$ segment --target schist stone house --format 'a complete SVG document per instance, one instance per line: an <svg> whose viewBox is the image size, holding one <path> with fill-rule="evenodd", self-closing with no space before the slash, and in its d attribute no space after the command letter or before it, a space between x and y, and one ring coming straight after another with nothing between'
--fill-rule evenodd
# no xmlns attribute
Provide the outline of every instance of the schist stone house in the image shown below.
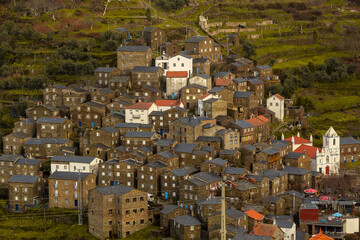
<svg viewBox="0 0 360 240"><path fill-rule="evenodd" d="M214 42L214 40L206 36L194 36L185 41L185 51L191 51L196 52L198 53L200 57L209 59L212 62L220 62L222 59L221 46L218 44Z"/></svg>
<svg viewBox="0 0 360 240"><path fill-rule="evenodd" d="M166 43L166 31L163 29L152 27L145 27L142 31L142 33L143 39L147 46L149 46L153 49L157 49L161 46Z"/></svg>
<svg viewBox="0 0 360 240"><path fill-rule="evenodd" d="M124 238L146 227L153 220L149 217L148 210L148 206L147 193L129 187L118 185L117 186L101 187L93 189L89 191L89 205L88 209L89 223L89 232L99 238L104 239L115 237Z"/></svg>
<svg viewBox="0 0 360 240"><path fill-rule="evenodd" d="M124 46L117 48L117 66L121 71L122 75L126 75L130 74L130 71L136 66L151 66L152 58L152 50L150 47L146 46Z"/></svg>

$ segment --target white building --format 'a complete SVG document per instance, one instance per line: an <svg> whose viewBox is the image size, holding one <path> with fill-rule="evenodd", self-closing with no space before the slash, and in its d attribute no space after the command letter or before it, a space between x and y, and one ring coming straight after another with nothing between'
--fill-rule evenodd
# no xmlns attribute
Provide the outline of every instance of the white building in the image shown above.
<svg viewBox="0 0 360 240"><path fill-rule="evenodd" d="M158 109L158 111L166 111L172 108L177 107L184 108L184 104L180 101L182 100L156 100L155 103Z"/></svg>
<svg viewBox="0 0 360 240"><path fill-rule="evenodd" d="M340 166L340 138L335 131L332 126L328 129L328 130L323 137L323 145L322 150L321 152L317 152L316 156L316 161L312 162L311 170L321 172L327 175L330 174L339 174Z"/></svg>
<svg viewBox="0 0 360 240"><path fill-rule="evenodd" d="M157 111L158 109L155 103L151 102L138 102L138 103L128 106L125 109L125 122L128 123L134 123L149 124L149 120L148 118L149 114L153 111Z"/></svg>
<svg viewBox="0 0 360 240"><path fill-rule="evenodd" d="M191 77L193 73L193 60L191 57L182 54L171 57L170 56L165 54L165 55L160 56L155 59L155 66L160 67L164 70L164 76L166 76L167 72L170 71L185 71L188 73L187 77Z"/></svg>
<svg viewBox="0 0 360 240"><path fill-rule="evenodd" d="M175 98L175 96L179 95L179 90L186 86L187 86L188 77L188 73L185 71L168 71L166 75L166 94L167 96L171 96L171 98Z"/></svg>
<svg viewBox="0 0 360 240"><path fill-rule="evenodd" d="M104 161L99 158L94 157L72 156L55 156L51 158L51 173L54 173L55 171L68 172L73 172L92 173L96 175L98 170L98 164Z"/></svg>
<svg viewBox="0 0 360 240"><path fill-rule="evenodd" d="M202 86L207 87L207 90L210 90L212 87L212 80L211 76L204 74L201 74L194 76L189 79L189 85L194 84L196 84Z"/></svg>
<svg viewBox="0 0 360 240"><path fill-rule="evenodd" d="M198 98L198 113L202 118L204 115L204 101L214 98L218 99L218 96L210 93L207 93L202 96Z"/></svg>
<svg viewBox="0 0 360 240"><path fill-rule="evenodd" d="M279 119L281 121L283 121L284 117L284 105L285 99L281 96L279 94L275 94L267 99L267 108L275 113L275 117Z"/></svg>
<svg viewBox="0 0 360 240"><path fill-rule="evenodd" d="M308 154L311 158L311 170L316 171L322 173L326 175L335 175L339 174L340 166L340 138L335 131L332 126L328 130L323 137L323 147L319 148L312 146L312 136L310 137L310 141L302 138L293 136L290 138L284 139L292 142L293 150L295 152Z"/></svg>
<svg viewBox="0 0 360 240"><path fill-rule="evenodd" d="M296 225L292 220L286 219L274 219L275 224L284 232L284 240L296 240Z"/></svg>

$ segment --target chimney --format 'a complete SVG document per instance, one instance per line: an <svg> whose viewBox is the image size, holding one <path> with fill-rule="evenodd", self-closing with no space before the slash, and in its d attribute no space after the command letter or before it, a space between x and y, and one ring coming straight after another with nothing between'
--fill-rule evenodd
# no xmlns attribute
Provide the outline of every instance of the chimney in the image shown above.
<svg viewBox="0 0 360 240"><path fill-rule="evenodd" d="M109 65L107 63L106 68L109 68Z"/></svg>
<svg viewBox="0 0 360 240"><path fill-rule="evenodd" d="M171 110L173 107L173 103L171 103Z"/></svg>
<svg viewBox="0 0 360 240"><path fill-rule="evenodd" d="M304 154L306 154L306 150L304 150Z"/></svg>
<svg viewBox="0 0 360 240"><path fill-rule="evenodd" d="M283 142L284 140L284 134L282 132L281 139Z"/></svg>
<svg viewBox="0 0 360 240"><path fill-rule="evenodd" d="M297 137L300 137L300 133L298 131L297 133Z"/></svg>

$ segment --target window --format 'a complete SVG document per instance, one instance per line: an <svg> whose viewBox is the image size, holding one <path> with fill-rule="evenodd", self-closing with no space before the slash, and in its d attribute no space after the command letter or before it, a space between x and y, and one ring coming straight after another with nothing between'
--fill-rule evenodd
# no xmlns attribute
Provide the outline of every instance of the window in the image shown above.
<svg viewBox="0 0 360 240"><path fill-rule="evenodd" d="M140 197L140 201L144 201L144 197Z"/></svg>
<svg viewBox="0 0 360 240"><path fill-rule="evenodd" d="M137 198L133 198L133 202L136 202L137 200Z"/></svg>
<svg viewBox="0 0 360 240"><path fill-rule="evenodd" d="M110 214L112 214L112 209L109 209L108 212Z"/></svg>

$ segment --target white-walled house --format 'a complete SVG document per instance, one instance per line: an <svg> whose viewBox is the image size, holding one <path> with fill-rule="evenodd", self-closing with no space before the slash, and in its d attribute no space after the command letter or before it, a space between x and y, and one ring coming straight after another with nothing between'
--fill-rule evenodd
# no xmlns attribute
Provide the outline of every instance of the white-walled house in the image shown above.
<svg viewBox="0 0 360 240"><path fill-rule="evenodd" d="M210 90L212 87L212 80L211 76L204 74L200 74L195 76L194 76L189 79L189 85L196 84L202 86L207 87L207 90Z"/></svg>
<svg viewBox="0 0 360 240"><path fill-rule="evenodd" d="M197 113L202 117L204 116L204 101L214 98L218 99L218 96L210 93L207 93L202 96L198 98L198 109Z"/></svg>
<svg viewBox="0 0 360 240"><path fill-rule="evenodd" d="M128 106L125 109L125 122L128 123L135 123L148 124L149 122L148 115L153 111L157 111L158 109L156 104L152 102L138 102L138 103Z"/></svg>
<svg viewBox="0 0 360 240"><path fill-rule="evenodd" d="M96 175L98 170L98 164L102 162L103 162L103 160L99 158L94 157L74 156L55 156L51 158L51 173L54 173L55 171L68 172L77 172L78 174L79 170L83 173L92 173Z"/></svg>
<svg viewBox="0 0 360 240"><path fill-rule="evenodd" d="M166 95L172 97L170 98L174 98L179 95L179 90L186 86L187 86L188 77L188 73L185 71L168 71L166 75Z"/></svg>
<svg viewBox="0 0 360 240"><path fill-rule="evenodd" d="M276 219L275 217L274 221L277 226L284 232L284 240L296 240L296 225L292 220L286 219Z"/></svg>
<svg viewBox="0 0 360 240"><path fill-rule="evenodd" d="M171 57L170 56L165 54L165 55L160 56L155 59L155 66L160 67L164 70L164 76L166 76L167 72L170 71L185 71L188 73L187 77L191 77L193 73L193 61L192 57L186 56L188 55L181 54Z"/></svg>
<svg viewBox="0 0 360 240"><path fill-rule="evenodd" d="M184 108L184 104L180 101L182 100L156 100L155 103L158 109L158 111L166 111L172 108L177 107Z"/></svg>
<svg viewBox="0 0 360 240"><path fill-rule="evenodd" d="M284 110L285 104L284 106L285 99L281 96L278 94L274 94L276 95L273 95L267 99L267 108L275 113L275 117L279 119L281 121L283 121L284 117Z"/></svg>

